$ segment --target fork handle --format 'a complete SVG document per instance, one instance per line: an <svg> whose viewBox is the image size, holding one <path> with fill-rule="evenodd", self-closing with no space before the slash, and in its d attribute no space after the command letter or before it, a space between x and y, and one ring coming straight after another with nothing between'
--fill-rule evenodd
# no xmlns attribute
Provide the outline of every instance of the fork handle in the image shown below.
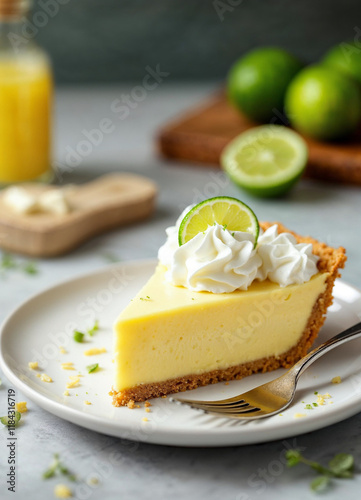
<svg viewBox="0 0 361 500"><path fill-rule="evenodd" d="M361 337L361 322L360 322L333 337L310 352L295 364L290 370L294 375L297 382L301 374L315 361L329 351L338 346L351 340L356 338Z"/></svg>

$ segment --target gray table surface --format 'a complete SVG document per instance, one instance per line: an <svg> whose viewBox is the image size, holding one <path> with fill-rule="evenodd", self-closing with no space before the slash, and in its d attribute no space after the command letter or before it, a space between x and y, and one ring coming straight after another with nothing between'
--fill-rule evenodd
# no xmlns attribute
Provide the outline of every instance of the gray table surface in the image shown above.
<svg viewBox="0 0 361 500"><path fill-rule="evenodd" d="M68 277L101 268L107 264L104 254L109 253L122 260L155 257L159 246L164 240L164 229L171 224L186 205L202 198L224 194L240 197L252 206L261 220L280 220L301 233L310 234L334 246L346 246L349 259L342 279L361 288L361 236L360 231L361 189L303 180L287 198L270 201L252 198L240 192L216 169L208 169L182 164L172 164L158 157L154 145L154 138L159 126L215 89L216 85L177 85L164 82L137 103L133 100L128 117L122 120L110 109L114 100L131 91L133 87L87 88L62 88L57 95L55 156L58 164L67 167L61 182L84 182L107 172L118 171L139 173L155 180L160 190L156 213L152 220L97 237L70 254L56 259L45 259L38 262L39 274L31 276L15 270L7 272L0 280L0 321L29 296ZM121 440L84 429L49 414L30 401L26 422L17 429L18 442L17 455L18 464L16 497L40 500L52 498L54 485L62 481L56 479L42 480L41 475L55 452L59 452L69 467L83 479L98 473L103 478L99 484L90 487L84 481L73 485L76 498L117 498L230 499L234 500L287 498L306 499L316 497L308 488L313 473L304 467L288 469L284 466L283 455L287 446L302 447L308 457L326 463L336 452L352 452L361 468L361 414L330 427L291 439L250 446L214 449L191 449L151 445ZM105 135L101 142L74 167L65 164L67 148L75 148L84 137L83 131L98 128L103 117L112 120L113 132ZM361 483L361 474L352 479L340 481L326 494L329 499L345 496L356 499ZM12 385L2 376L0 413L6 413L6 390ZM14 498L14 493L5 492L5 477L2 469L0 494ZM2 442L1 461L4 466L5 432L0 432ZM109 459L118 452L118 462L111 464Z"/></svg>

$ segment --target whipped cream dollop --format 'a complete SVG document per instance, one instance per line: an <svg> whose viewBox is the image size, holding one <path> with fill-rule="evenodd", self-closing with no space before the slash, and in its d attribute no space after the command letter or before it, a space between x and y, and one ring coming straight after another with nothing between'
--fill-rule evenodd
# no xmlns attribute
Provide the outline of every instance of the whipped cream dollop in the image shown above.
<svg viewBox="0 0 361 500"><path fill-rule="evenodd" d="M291 284L301 284L308 281L314 275L318 272L317 263L319 258L312 253L312 244L308 243L298 243L295 237L289 233L278 233L278 225L273 225L259 236L257 244L257 252L263 262L258 271L257 279L262 280L268 279L279 284L282 288Z"/></svg>
<svg viewBox="0 0 361 500"><path fill-rule="evenodd" d="M183 245L179 246L178 237L179 226L183 218L192 206L186 208L177 221L175 225L166 229L167 239L164 245L159 249L158 256L160 263L166 267L165 280L176 286L183 286L193 291L206 291L216 293L225 293L237 290L247 290L254 280L262 280L269 279L283 287L292 284L299 284L307 281L318 272L317 265L318 258L312 252L312 244L297 243L296 239L289 233L278 233L278 225L273 225L259 236L256 248L254 246L254 236L250 233L238 231L231 232L218 224L208 227L204 233L200 233Z"/></svg>

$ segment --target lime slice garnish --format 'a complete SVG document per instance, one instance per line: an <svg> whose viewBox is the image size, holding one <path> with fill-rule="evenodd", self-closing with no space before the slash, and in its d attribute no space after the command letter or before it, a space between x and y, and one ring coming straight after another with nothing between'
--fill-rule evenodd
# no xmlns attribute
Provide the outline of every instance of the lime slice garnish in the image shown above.
<svg viewBox="0 0 361 500"><path fill-rule="evenodd" d="M196 205L186 214L181 223L179 229L178 238L180 246L189 241L199 233L205 231L216 223L231 232L239 231L246 232L253 234L255 239L256 244L259 232L259 225L257 217L249 207L238 199L225 196L208 199Z"/></svg>
<svg viewBox="0 0 361 500"><path fill-rule="evenodd" d="M288 191L301 175L307 163L308 151L305 141L294 131L285 127L276 125L266 125L251 129L239 135L228 144L222 152L221 163L224 170L236 184L255 195L264 197L280 195Z"/></svg>

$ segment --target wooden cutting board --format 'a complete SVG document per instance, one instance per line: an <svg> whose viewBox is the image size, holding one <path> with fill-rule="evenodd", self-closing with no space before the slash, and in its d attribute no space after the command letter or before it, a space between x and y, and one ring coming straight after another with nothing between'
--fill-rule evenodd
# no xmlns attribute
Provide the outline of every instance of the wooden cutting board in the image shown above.
<svg viewBox="0 0 361 500"><path fill-rule="evenodd" d="M11 210L3 201L4 191L0 193L0 247L6 250L37 257L47 257L59 255L71 250L86 240L98 234L117 227L144 219L150 216L154 209L157 190L155 184L150 180L139 176L124 174L109 174L101 177L94 181L74 187L70 190L67 197L71 210L68 214L58 215L46 213L18 214ZM21 185L36 195L53 187L33 183Z"/></svg>
<svg viewBox="0 0 361 500"><path fill-rule="evenodd" d="M205 165L210 164L219 164L220 153L228 142L240 133L257 125L241 114L228 103L223 93L207 101L198 108L185 114L175 121L165 126L160 132L158 138L158 146L161 153L168 158L198 162ZM349 141L336 143L321 143L305 137L309 149L309 162L306 172L306 176L331 181L361 185L361 127Z"/></svg>

